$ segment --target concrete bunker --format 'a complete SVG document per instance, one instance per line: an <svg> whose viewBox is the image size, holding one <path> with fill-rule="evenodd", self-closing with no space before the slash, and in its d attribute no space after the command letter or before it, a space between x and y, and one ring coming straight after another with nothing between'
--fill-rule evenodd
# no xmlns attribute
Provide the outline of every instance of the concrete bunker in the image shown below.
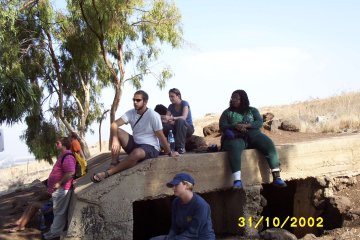
<svg viewBox="0 0 360 240"><path fill-rule="evenodd" d="M225 152L199 154L193 153L185 154L178 158L162 157L145 161L132 168L112 176L97 184L91 183L88 176L108 168L110 154L98 156L94 160L87 176L78 180L75 186L75 192L69 211L70 223L66 239L140 239L147 236L137 235L140 227L150 222L162 221L153 219L154 213L141 214L146 209L155 208L159 205L170 205L172 193L171 189L167 188L163 185L177 173L182 171L189 172L196 179L195 190L208 201L212 209L214 229L219 236L235 235L240 236L256 236L258 229L247 227L241 229L238 225L238 219L242 216L247 219L251 217L255 223L262 215L273 216L276 214L264 211L266 205L273 205L277 195L273 195L273 191L267 191L268 185L271 181L271 175L266 162L256 150L247 150L243 152L242 177L245 188L244 192L230 190L232 183L231 174ZM329 206L327 202L333 205L331 197L331 177L360 175L360 135L354 135L293 144L277 146L282 165L282 177L290 186L287 191L279 193L280 197L293 204L292 210L286 210L295 217L323 216L325 225L330 229L330 224L338 225L336 222L326 223L326 217L334 208ZM298 236L310 231L304 228L290 228ZM155 199L166 199L162 202L146 207L147 202ZM167 232L169 225L154 232L145 233L150 235ZM310 207L304 208L305 204Z"/></svg>
<svg viewBox="0 0 360 240"><path fill-rule="evenodd" d="M309 177L310 178L287 181L288 188L276 188L270 184L263 184L260 193L260 202L255 200L255 204L245 202L254 199L245 195L252 194L248 190L242 191L230 189L219 190L200 194L210 205L212 210L212 217L214 230L218 239L247 235L246 229L252 224L253 228L262 215L263 219L257 230L260 232L273 228L282 228L294 234L297 238L301 238L310 233L320 237L326 231L343 226L343 215L340 210L336 208L329 198L319 193L325 193L329 187L328 185L323 186L319 183L326 180ZM167 234L169 230L171 221L171 203L174 198L173 196L169 196L160 198L135 201L133 204L134 233L133 240L146 240L154 236ZM256 216L248 216L245 205L249 208L257 208L257 211L262 211ZM240 227L240 217L244 218L246 226Z"/></svg>

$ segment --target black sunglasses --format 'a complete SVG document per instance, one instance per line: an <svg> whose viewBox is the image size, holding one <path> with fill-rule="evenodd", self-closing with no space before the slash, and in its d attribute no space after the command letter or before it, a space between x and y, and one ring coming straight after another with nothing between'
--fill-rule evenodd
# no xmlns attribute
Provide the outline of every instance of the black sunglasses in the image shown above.
<svg viewBox="0 0 360 240"><path fill-rule="evenodd" d="M137 99L133 98L133 101L136 102L141 102L143 100L141 99Z"/></svg>

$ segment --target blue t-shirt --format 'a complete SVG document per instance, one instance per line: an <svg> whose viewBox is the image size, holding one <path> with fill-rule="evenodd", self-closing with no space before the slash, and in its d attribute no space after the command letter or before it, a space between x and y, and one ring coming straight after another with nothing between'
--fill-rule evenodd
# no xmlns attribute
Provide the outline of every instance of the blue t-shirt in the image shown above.
<svg viewBox="0 0 360 240"><path fill-rule="evenodd" d="M194 193L193 197L189 203L185 204L181 203L181 199L177 197L173 200L172 205L172 222L170 231L167 237L168 240L179 239L187 239L210 240L215 240L215 235L212 226L211 215L211 211L210 207L206 201L201 197L195 193Z"/></svg>
<svg viewBox="0 0 360 240"><path fill-rule="evenodd" d="M187 106L189 110L186 120L186 121L189 125L193 125L191 112L190 107L188 102L184 100L181 101L182 106L180 110L181 111L176 111L175 106L175 104L170 104L168 108L168 111L175 117L177 117L182 116L184 107L186 107Z"/></svg>

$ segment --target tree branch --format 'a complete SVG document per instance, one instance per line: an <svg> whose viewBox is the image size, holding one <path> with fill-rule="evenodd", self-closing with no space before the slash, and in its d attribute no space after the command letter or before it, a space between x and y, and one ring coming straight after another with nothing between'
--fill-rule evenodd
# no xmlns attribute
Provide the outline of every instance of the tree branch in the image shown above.
<svg viewBox="0 0 360 240"><path fill-rule="evenodd" d="M85 12L83 8L83 3L84 1L82 0L80 2L79 0L81 13L83 17L83 18L86 23L86 24L89 28L96 36L99 40L102 39L102 38L92 26L89 22L86 16Z"/></svg>

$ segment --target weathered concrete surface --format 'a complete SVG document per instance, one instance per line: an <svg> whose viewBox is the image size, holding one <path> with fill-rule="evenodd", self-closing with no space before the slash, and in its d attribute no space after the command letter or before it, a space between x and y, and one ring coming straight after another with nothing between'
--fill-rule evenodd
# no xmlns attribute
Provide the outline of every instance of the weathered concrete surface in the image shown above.
<svg viewBox="0 0 360 240"><path fill-rule="evenodd" d="M158 198L165 196L172 195L171 189L166 188L164 184L178 172L185 171L193 175L196 181L195 191L202 193L230 188L233 183L225 152L218 153L195 154L189 153L176 158L165 157L147 160L133 168L115 175L97 184L91 183L89 178L93 173L106 169L109 165L109 161L104 162L109 158L109 154L98 156L89 164L95 166L90 170L88 175L78 180L70 212L70 224L67 239L122 239L126 240L133 239L133 201ZM341 137L277 146L280 157L283 179L287 180L328 175L338 176L343 175L360 174L360 134L351 136ZM255 217L262 211L255 207L248 207L247 204L254 203L260 207L261 203L259 184L272 182L268 166L261 154L254 150L246 150L243 155L242 170L242 177L245 188L244 197L239 195L237 204L241 206L243 216L250 216ZM229 230L240 231L235 229L237 222L233 222L240 216L238 211L232 217L223 216L223 221L231 222ZM249 229L245 229L245 235L253 235ZM214 208L212 214L223 214L218 212ZM233 198L228 201L235 201Z"/></svg>

